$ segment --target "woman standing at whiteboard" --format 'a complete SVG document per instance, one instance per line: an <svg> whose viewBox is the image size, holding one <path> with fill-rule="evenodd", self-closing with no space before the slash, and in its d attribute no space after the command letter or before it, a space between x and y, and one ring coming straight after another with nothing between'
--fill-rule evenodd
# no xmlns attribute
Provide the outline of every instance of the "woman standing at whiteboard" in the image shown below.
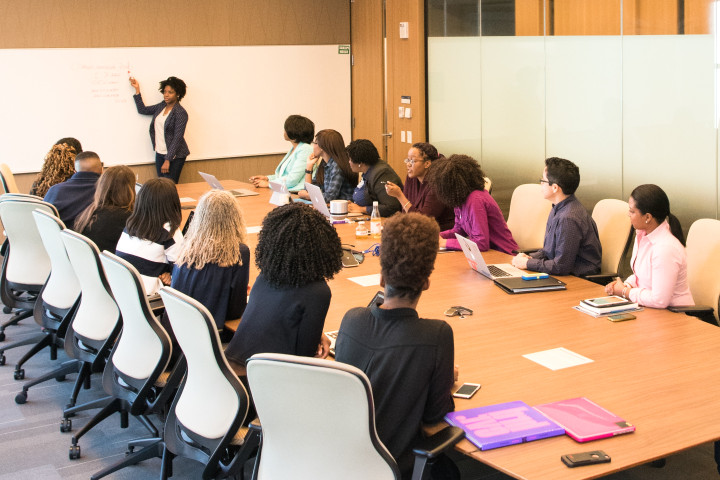
<svg viewBox="0 0 720 480"><path fill-rule="evenodd" d="M291 115L286 120L284 126L284 138L292 144L292 148L285 156L276 169L275 173L271 175L257 175L250 178L255 187L268 187L268 182L272 180L283 180L289 191L294 192L304 189L306 164L313 151L311 146L314 136L314 123L307 118L299 115Z"/></svg>
<svg viewBox="0 0 720 480"><path fill-rule="evenodd" d="M156 154L156 167L158 177L166 177L171 179L177 184L185 161L190 152L184 137L185 130L188 120L188 113L179 103L186 93L186 85L181 79L172 76L160 82L159 90L163 95L164 101L152 106L145 106L141 95L138 81L133 77L129 79L131 86L135 88L134 98L138 113L153 116L149 129L151 141Z"/></svg>

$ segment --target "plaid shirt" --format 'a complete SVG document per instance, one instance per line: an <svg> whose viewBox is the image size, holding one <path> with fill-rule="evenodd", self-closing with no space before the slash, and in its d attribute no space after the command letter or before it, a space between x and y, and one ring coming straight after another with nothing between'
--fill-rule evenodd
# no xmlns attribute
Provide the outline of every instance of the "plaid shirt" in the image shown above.
<svg viewBox="0 0 720 480"><path fill-rule="evenodd" d="M342 171L334 159L330 158L325 166L324 175L324 185L320 186L326 203L328 203L332 200L352 200L354 188L344 176Z"/></svg>

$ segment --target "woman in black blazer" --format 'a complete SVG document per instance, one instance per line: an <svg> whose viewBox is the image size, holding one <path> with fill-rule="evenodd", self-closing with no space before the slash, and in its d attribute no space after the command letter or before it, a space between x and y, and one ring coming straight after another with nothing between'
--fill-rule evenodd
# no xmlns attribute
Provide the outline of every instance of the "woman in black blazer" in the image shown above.
<svg viewBox="0 0 720 480"><path fill-rule="evenodd" d="M160 82L159 90L163 95L164 101L152 106L145 106L140 93L139 83L134 77L130 77L130 85L135 88L134 98L138 113L153 116L149 129L151 141L156 154L156 167L158 177L166 177L172 179L177 185L186 157L190 154L184 135L188 119L187 111L180 105L180 101L186 94L186 84L180 79L172 76Z"/></svg>

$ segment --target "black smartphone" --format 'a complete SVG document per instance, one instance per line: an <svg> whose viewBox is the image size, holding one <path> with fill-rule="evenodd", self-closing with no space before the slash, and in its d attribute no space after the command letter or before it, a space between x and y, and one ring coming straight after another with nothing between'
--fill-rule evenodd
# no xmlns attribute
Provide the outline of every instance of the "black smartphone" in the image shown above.
<svg viewBox="0 0 720 480"><path fill-rule="evenodd" d="M571 468L579 466L589 465L603 463L607 463L611 461L611 457L601 450L596 451L582 452L581 453L569 454L561 456L562 463Z"/></svg>

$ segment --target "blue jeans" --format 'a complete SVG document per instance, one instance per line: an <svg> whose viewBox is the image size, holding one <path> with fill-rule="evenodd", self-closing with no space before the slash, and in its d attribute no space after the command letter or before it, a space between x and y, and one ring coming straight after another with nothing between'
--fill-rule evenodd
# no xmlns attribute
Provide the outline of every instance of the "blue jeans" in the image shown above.
<svg viewBox="0 0 720 480"><path fill-rule="evenodd" d="M170 162L169 172L165 174L161 172L161 168L165 160L165 155L156 152L156 155L155 159L157 175L159 178L164 177L172 179L177 185L181 172L185 162L186 158L176 158Z"/></svg>

